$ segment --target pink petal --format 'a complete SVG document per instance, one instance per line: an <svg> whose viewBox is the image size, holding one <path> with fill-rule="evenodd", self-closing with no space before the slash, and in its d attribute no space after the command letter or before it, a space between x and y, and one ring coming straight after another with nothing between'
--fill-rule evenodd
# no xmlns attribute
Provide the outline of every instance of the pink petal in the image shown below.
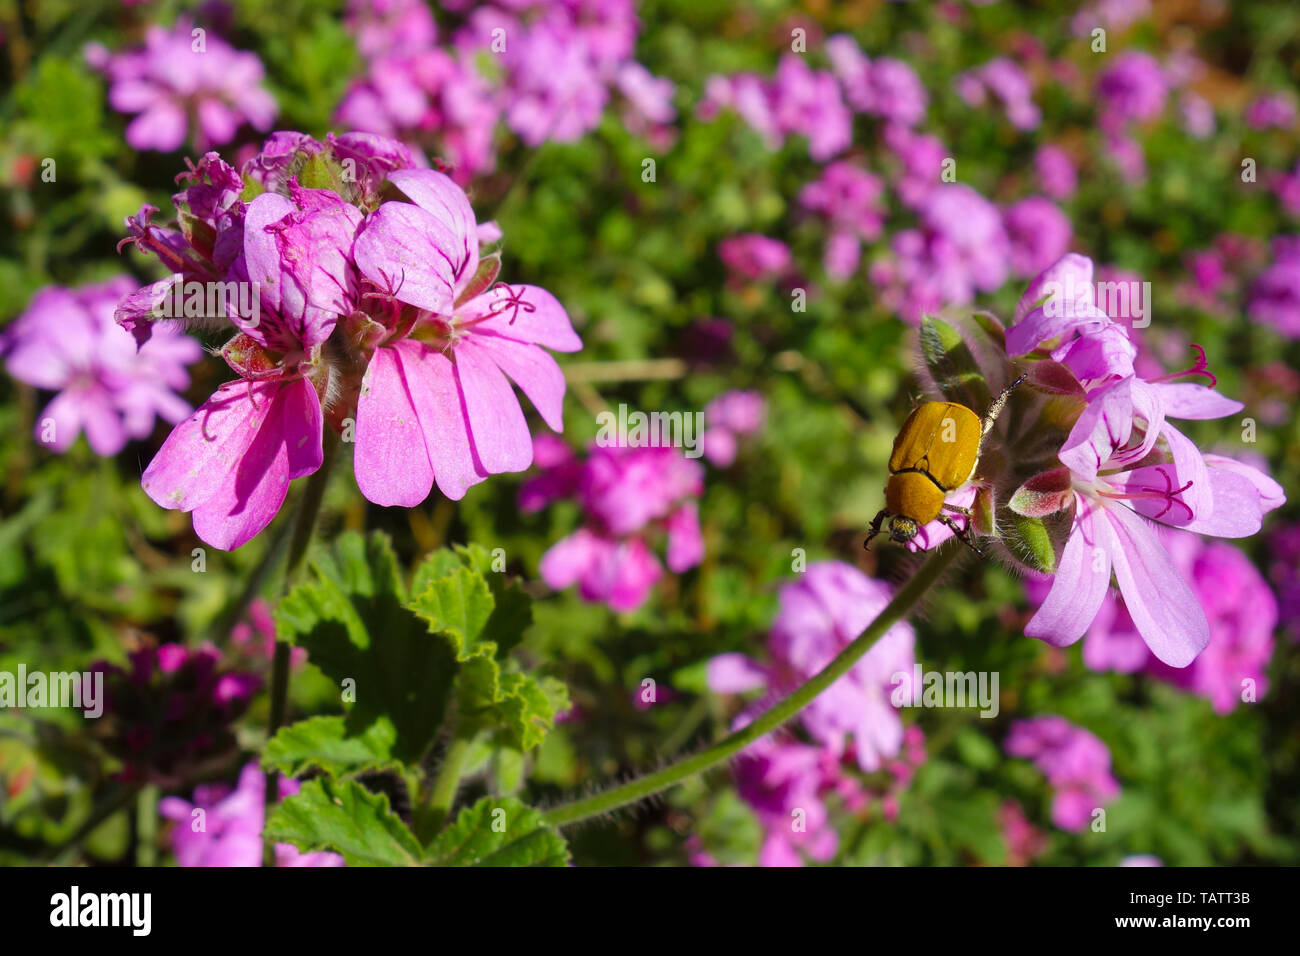
<svg viewBox="0 0 1300 956"><path fill-rule="evenodd" d="M524 285L497 285L465 305L464 313L474 318L486 317L475 328L480 331L490 331L502 337L539 345L554 351L567 352L579 351L582 347L581 341L574 331L564 307L549 292L536 286Z"/></svg>
<svg viewBox="0 0 1300 956"><path fill-rule="evenodd" d="M1144 641L1158 659L1172 667L1186 667L1209 642L1209 626L1205 614L1194 593L1162 545L1153 525L1123 506L1104 509L1117 544L1111 551L1116 578L1127 609Z"/></svg>
<svg viewBox="0 0 1300 956"><path fill-rule="evenodd" d="M252 200L247 207L244 229L244 262L249 281L258 284L261 307L276 314L280 313L283 284L282 263L275 234L267 228L295 212L295 207L288 198L275 193L263 193ZM241 317L232 317L235 324L261 344L268 345L265 328L260 321L256 326Z"/></svg>
<svg viewBox="0 0 1300 956"><path fill-rule="evenodd" d="M1228 457L1206 452L1202 457L1212 472L1219 469L1224 469L1238 474L1248 479L1254 487L1259 496L1262 511L1266 513L1279 507L1286 502L1286 495L1281 485L1266 474L1252 466Z"/></svg>
<svg viewBox="0 0 1300 956"><path fill-rule="evenodd" d="M410 203L386 202L369 215L353 246L354 259L359 270L379 291L392 293L400 300L441 315L449 314L456 296L456 259L459 240L442 221L429 212Z"/></svg>
<svg viewBox="0 0 1300 956"><path fill-rule="evenodd" d="M270 412L272 400L281 383L272 381L255 383L237 380L223 385L192 415L174 429L143 474L141 484L147 495L162 507L190 511L214 496L229 479Z"/></svg>
<svg viewBox="0 0 1300 956"><path fill-rule="evenodd" d="M479 349L458 347L454 349L456 376L470 428L471 441L480 463L489 474L525 471L532 463L532 440L521 407L506 377L491 359Z"/></svg>
<svg viewBox="0 0 1300 956"><path fill-rule="evenodd" d="M592 565L611 546L586 529L580 529L573 534L555 543L543 556L539 565L539 573L548 586L555 590L562 590L571 586L581 579Z"/></svg>
<svg viewBox="0 0 1300 956"><path fill-rule="evenodd" d="M476 218L464 190L445 174L429 169L399 169L388 174L388 181L396 186L418 206L437 217L456 239L455 248L444 250L450 253L457 287L472 278L478 266L478 230Z"/></svg>
<svg viewBox="0 0 1300 956"><path fill-rule="evenodd" d="M420 422L428 457L438 487L449 499L460 500L469 487L485 479L488 473L476 468L467 417L458 386L455 369L449 359L438 350L407 339L392 349L399 354L404 379Z"/></svg>
<svg viewBox="0 0 1300 956"><path fill-rule="evenodd" d="M1221 418L1235 413L1244 408L1243 403L1230 399L1210 387L1192 383L1155 383L1167 417L1190 420L1204 420Z"/></svg>
<svg viewBox="0 0 1300 956"><path fill-rule="evenodd" d="M691 501L682 505L666 518L666 527L668 542L666 559L669 569L675 573L681 573L699 564L704 558L705 545L699 522L698 506L696 502Z"/></svg>
<svg viewBox="0 0 1300 956"><path fill-rule="evenodd" d="M129 124L125 132L126 141L135 149L170 152L181 146L185 139L187 123L184 111L170 101L158 100Z"/></svg>
<svg viewBox="0 0 1300 956"><path fill-rule="evenodd" d="M462 340L456 347L457 356L468 346L486 353L499 369L517 384L532 402L548 426L556 432L563 432L563 403L566 385L562 370L550 355L540 347L488 334L477 334Z"/></svg>
<svg viewBox="0 0 1300 956"><path fill-rule="evenodd" d="M382 506L412 507L427 499L433 484L434 473L426 448L425 437L404 377L399 354L392 348L380 348L375 351L363 379L357 409L354 469L358 488L367 499Z"/></svg>
<svg viewBox="0 0 1300 956"><path fill-rule="evenodd" d="M1083 636L1096 616L1109 587L1111 568L1111 555L1114 545L1107 521L1097 513L1097 506L1080 497L1077 501L1075 523L1062 554L1061 560L1047 597L1025 628L1026 635L1044 640L1055 646L1065 646L1073 643Z"/></svg>
<svg viewBox="0 0 1300 956"><path fill-rule="evenodd" d="M195 533L207 543L223 550L233 550L241 546L267 526L282 506L291 480L313 472L320 467L323 456L321 407L314 387L303 378L289 382L277 383L264 420L241 458L214 494L193 510Z"/></svg>
<svg viewBox="0 0 1300 956"><path fill-rule="evenodd" d="M765 668L745 655L737 653L728 653L714 657L707 664L707 682L713 692L721 694L738 694L761 688L767 684L768 674Z"/></svg>

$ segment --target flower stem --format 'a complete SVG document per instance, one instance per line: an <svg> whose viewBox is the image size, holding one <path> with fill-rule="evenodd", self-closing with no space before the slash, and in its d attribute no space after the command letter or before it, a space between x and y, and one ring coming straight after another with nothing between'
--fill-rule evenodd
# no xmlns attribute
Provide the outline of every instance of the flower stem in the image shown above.
<svg viewBox="0 0 1300 956"><path fill-rule="evenodd" d="M589 797L555 807L545 814L545 821L554 826L564 826L602 814L653 795L729 759L749 744L764 736L795 716L823 691L851 669L887 630L911 610L963 550L955 543L933 553L866 629L823 669L785 698L750 723L699 753L686 757L663 769Z"/></svg>
<svg viewBox="0 0 1300 956"><path fill-rule="evenodd" d="M420 824L421 831L428 834L429 838L439 832L449 813L456 796L466 760L473 740L472 735L464 736L458 733L451 740L443 757L441 766L431 788L426 805L422 808Z"/></svg>
<svg viewBox="0 0 1300 956"><path fill-rule="evenodd" d="M339 446L338 436L330 429L326 427L323 440L323 458L321 466L309 477L296 511L283 582L283 594L288 592L306 555ZM270 687L271 700L267 740L271 739L282 725L287 708L291 651L291 646L288 641L277 640L273 657ZM266 772L265 803L266 817L278 799L278 773L272 770ZM264 865L274 865L274 847L269 843L265 843L263 850Z"/></svg>

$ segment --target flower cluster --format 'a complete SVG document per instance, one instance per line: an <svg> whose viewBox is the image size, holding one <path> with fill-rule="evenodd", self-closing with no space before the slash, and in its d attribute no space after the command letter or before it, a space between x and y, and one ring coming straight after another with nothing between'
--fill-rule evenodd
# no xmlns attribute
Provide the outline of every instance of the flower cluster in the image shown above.
<svg viewBox="0 0 1300 956"><path fill-rule="evenodd" d="M157 308L180 284L186 292L230 284L249 290L254 309L197 316L234 332L220 352L237 376L173 431L143 475L142 487L161 506L192 512L198 537L221 549L238 548L269 524L284 501L289 482L321 467L325 426L355 443L354 470L361 493L378 505L410 507L425 500L435 482L442 493L456 499L492 474L523 471L532 463L532 436L510 381L526 393L550 428L561 430L565 377L546 349L571 352L582 347L561 304L541 288L497 282L500 254L479 249L485 236L500 236L494 225L479 225L464 191L443 173L415 167L406 147L370 134L331 135L323 144L300 133L280 132L239 173L213 152L204 156L175 198L179 228L154 225L150 205L128 221L129 243L167 263L174 275L122 300L117 319L141 339L148 340Z"/></svg>
<svg viewBox="0 0 1300 956"><path fill-rule="evenodd" d="M626 124L660 142L675 116L673 83L653 76L632 58L638 27L632 0L565 0L556 3L503 1L476 5L446 46L438 46L437 28L426 5L412 0L352 0L348 17L367 65L365 74L348 89L336 113L337 121L353 128L432 146L448 160L457 181L464 184L495 167L495 130L502 121L529 147L548 141L571 142L596 127L613 93L622 96Z"/></svg>
<svg viewBox="0 0 1300 956"><path fill-rule="evenodd" d="M170 152L181 147L189 134L196 149L200 151L230 143L245 122L263 133L270 128L278 112L275 100L261 85L265 72L256 54L239 51L186 20L179 20L171 30L153 24L147 30L143 47L112 53L97 43L86 47L87 61L110 79L109 103L120 112L138 114L126 128L125 139L134 149Z"/></svg>
<svg viewBox="0 0 1300 956"><path fill-rule="evenodd" d="M1026 720L1015 721L1004 744L1007 753L1013 756L1029 759L1043 772L1054 791L1051 810L1052 821L1063 830L1083 830L1092 820L1094 812L1119 797L1120 787L1112 775L1110 753L1104 742L1088 731L1058 716L1047 716Z"/></svg>
<svg viewBox="0 0 1300 956"><path fill-rule="evenodd" d="M664 571L650 544L660 535L666 538L666 562L672 573L681 573L699 564L705 554L696 500L703 490L703 468L674 448L658 445L593 445L586 459L580 462L566 444L548 436L538 436L536 456L541 472L523 485L519 498L521 510L532 513L561 498L575 497L583 510L585 521L577 531L554 544L543 556L539 570L547 584L558 591L576 584L584 601L607 603L615 611L631 611L642 605Z"/></svg>
<svg viewBox="0 0 1300 956"><path fill-rule="evenodd" d="M37 418L36 439L58 453L68 449L84 429L91 450L104 457L120 452L129 439L148 438L158 416L173 424L185 418L193 409L179 394L190 385L186 366L202 357L200 343L167 326L138 350L131 336L112 321L117 301L139 288L133 280L125 276L76 288L50 287L37 292L25 313L0 333L0 353L11 376L27 384L58 393Z"/></svg>
<svg viewBox="0 0 1300 956"><path fill-rule="evenodd" d="M170 837L177 864L183 867L257 867L263 864L262 830L265 811L266 774L254 762L244 765L235 788L225 784L203 784L195 788L192 802L173 796L160 799L158 807L160 816L176 822ZM344 865L343 857L331 852L303 853L287 842L275 845L275 865L281 867L335 867ZM300 788L296 780L279 778L279 799L296 794Z"/></svg>
<svg viewBox="0 0 1300 956"><path fill-rule="evenodd" d="M761 859L764 866L798 862L797 847L815 859L829 859L837 847L836 833L825 826L824 793L835 791L852 806L864 806L869 797L860 778L846 773L844 762L851 760L863 772L887 771L892 781L884 796L886 817L897 811L897 796L925 755L923 739L915 734L909 739L889 696L896 674L912 672L914 635L910 625L900 622L889 629L852 669L816 698L799 716L812 745L779 736L765 737L742 752L737 771L738 789L756 810L768 834ZM709 661L708 684L715 693L741 694L764 688L766 694L741 712L734 724L744 727L769 701L783 696L819 672L871 623L891 598L888 587L841 561L814 562L793 582L780 588L780 609L772 624L769 641L770 662L764 664L739 653L723 654ZM791 811L798 807L807 811L806 832L791 832Z"/></svg>
<svg viewBox="0 0 1300 956"><path fill-rule="evenodd" d="M228 761L237 748L232 725L246 710L263 682L254 674L222 667L222 654L211 644L192 649L177 644L145 645L129 654L126 668L100 661L91 669L104 674L104 715L95 732L107 750L125 764L123 779L169 783L192 778Z"/></svg>
<svg viewBox="0 0 1300 956"><path fill-rule="evenodd" d="M1172 419L1211 419L1233 414L1243 406L1216 392L1202 352L1194 368L1149 379L1134 369L1138 352L1126 324L1109 317L1098 300L1091 261L1071 253L1036 277L1021 300L1005 337L1007 353L1028 359L1031 380L1059 398L1054 414L1068 432L1057 453L1057 466L1024 480L1009 502L1013 511L1030 519L1071 512L1069 536L1054 565L1055 579L1046 599L1025 632L1061 646L1081 639L1096 618L1114 576L1137 631L1157 658L1172 667L1186 667L1210 641L1210 627L1204 610L1156 532L1157 524L1214 537L1244 537L1259 531L1263 514L1285 501L1281 486L1255 468L1230 458L1202 452L1172 424ZM1212 385L1173 381L1188 375L1204 376Z"/></svg>
<svg viewBox="0 0 1300 956"><path fill-rule="evenodd" d="M824 220L829 232L826 244L823 263L828 276L841 281L848 279L858 268L862 243L875 240L881 233L884 220L884 184L879 178L856 164L848 161L837 161L824 167L821 178L804 186L799 195L800 206Z"/></svg>

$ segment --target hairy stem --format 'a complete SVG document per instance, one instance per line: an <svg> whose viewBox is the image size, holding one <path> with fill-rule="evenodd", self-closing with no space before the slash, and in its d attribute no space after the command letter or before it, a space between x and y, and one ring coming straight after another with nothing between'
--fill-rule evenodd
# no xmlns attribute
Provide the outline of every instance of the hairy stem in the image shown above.
<svg viewBox="0 0 1300 956"><path fill-rule="evenodd" d="M795 716L823 691L851 669L888 629L904 617L920 600L962 550L958 541L933 553L866 629L821 671L749 724L699 753L686 757L667 767L597 794L553 808L545 814L546 823L563 826L594 817L658 793L694 775L708 770L728 760L749 744L764 736Z"/></svg>

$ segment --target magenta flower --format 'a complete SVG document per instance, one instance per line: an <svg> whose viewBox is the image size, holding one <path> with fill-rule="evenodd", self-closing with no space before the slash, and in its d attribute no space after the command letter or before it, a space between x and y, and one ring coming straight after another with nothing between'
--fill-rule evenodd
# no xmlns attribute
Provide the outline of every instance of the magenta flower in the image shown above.
<svg viewBox="0 0 1300 956"><path fill-rule="evenodd" d="M253 762L243 766L235 789L226 784L203 784L195 788L192 802L173 796L163 798L158 805L159 815L176 823L170 835L177 865L184 867L256 867L262 865L262 836L266 783L265 773ZM335 867L344 865L343 856L329 852L301 853L290 843L278 843L275 848L275 865L282 867ZM301 786L294 779L279 778L280 799L297 793Z"/></svg>
<svg viewBox="0 0 1300 956"><path fill-rule="evenodd" d="M810 157L819 162L825 162L846 149L852 140L852 114L844 103L835 77L831 73L811 69L800 54L784 55L770 80L755 74L737 74L729 77L715 76L707 80L705 96L697 110L704 119L711 119L723 108L731 108L762 138L769 149L777 150L788 135L800 135L808 139Z"/></svg>
<svg viewBox="0 0 1300 956"><path fill-rule="evenodd" d="M761 394L751 391L734 391L725 393L712 401L704 409L706 428L702 442L703 454L717 467L727 467L735 460L739 439L757 432L762 429L766 413L766 403Z"/></svg>
<svg viewBox="0 0 1300 956"><path fill-rule="evenodd" d="M1041 121L1041 112L1032 100L1032 87L1026 74L1015 62L1005 57L997 57L976 68L958 75L954 81L957 90L967 104L973 107L983 107L990 93L1002 103L1009 121L1015 128L1025 131L1036 129Z"/></svg>
<svg viewBox="0 0 1300 956"><path fill-rule="evenodd" d="M718 255L730 272L739 278L756 281L777 277L783 274L790 268L792 257L788 246L781 241L757 234L747 233L728 238L719 244Z"/></svg>
<svg viewBox="0 0 1300 956"><path fill-rule="evenodd" d="M741 654L723 654L709 662L709 684L715 693L742 693L762 687L782 697L819 672L871 623L892 597L889 587L841 561L814 562L793 582L780 588L780 608L769 637L770 664L761 664ZM837 758L850 751L863 771L875 771L901 751L904 727L889 698L897 675L912 673L914 636L911 626L902 621L889 629L849 672L816 698L799 717L808 732Z"/></svg>
<svg viewBox="0 0 1300 956"><path fill-rule="evenodd" d="M1288 339L1300 339L1300 236L1287 237L1275 237L1273 241L1274 260L1256 279L1250 289L1248 311L1251 318L1271 326Z"/></svg>
<svg viewBox="0 0 1300 956"><path fill-rule="evenodd" d="M584 601L605 603L619 613L634 610L643 604L664 571L650 544L661 535L666 540L666 562L672 573L682 573L700 563L704 555L704 541L700 530L697 500L703 489L703 468L674 448L652 445L594 445L585 461L578 462L568 449L549 439L539 440L536 456L544 470L520 489L520 508L527 512L539 510L554 500L576 496L586 519L577 531L553 545L543 556L539 568L543 580L557 591L577 584Z"/></svg>
<svg viewBox="0 0 1300 956"><path fill-rule="evenodd" d="M170 32L157 24L148 27L144 47L113 54L95 44L86 49L87 61L110 78L109 103L119 112L140 114L127 126L126 140L135 149L168 152L181 148L192 126L195 148L201 151L230 142L244 122L263 132L270 128L278 110L274 99L261 85L265 72L256 54L239 51L208 31L193 30L190 21L180 20Z"/></svg>
<svg viewBox="0 0 1300 956"><path fill-rule="evenodd" d="M1256 701L1268 692L1267 669L1273 648L1273 631L1278 619L1278 604L1259 571L1238 549L1223 543L1205 543L1193 535L1166 532L1161 537L1176 566L1189 582L1209 621L1210 641L1204 651L1185 669L1174 669L1153 660L1125 605L1110 594L1089 630L1083 649L1083 661L1091 670L1113 670L1130 673L1142 670L1208 699L1218 714L1230 713L1241 701L1247 685Z"/></svg>
<svg viewBox="0 0 1300 956"><path fill-rule="evenodd" d="M1296 124L1297 110L1294 99L1288 94L1279 92L1261 95L1252 100L1245 109L1244 118L1247 124L1258 131L1272 128L1289 129Z"/></svg>
<svg viewBox="0 0 1300 956"><path fill-rule="evenodd" d="M1003 215L1004 226L1009 242L1009 264L1013 275L1026 278L1035 276L1058 260L1068 251L1073 235L1072 227L1069 219L1056 204L1043 197L1030 197L1019 201L1006 208Z"/></svg>
<svg viewBox="0 0 1300 956"><path fill-rule="evenodd" d="M1008 276L1010 247L999 210L977 192L965 184L944 184L929 191L920 207L921 228L900 231L893 238L893 257L873 264L871 281L888 287L882 299L909 321L917 321L926 311L936 311L946 305L970 305L978 291L990 292L999 288Z"/></svg>
<svg viewBox="0 0 1300 956"><path fill-rule="evenodd" d="M1035 153L1035 167L1038 178L1044 192L1053 199L1062 200L1070 198L1077 188L1077 173L1073 162L1066 151L1060 147L1051 145L1044 145Z"/></svg>
<svg viewBox="0 0 1300 956"><path fill-rule="evenodd" d="M1145 121L1155 118L1163 109L1168 91L1168 81L1159 63L1149 54L1137 51L1127 51L1117 56L1098 78L1096 91L1101 103L1103 125L1114 127L1132 121Z"/></svg>
<svg viewBox="0 0 1300 956"><path fill-rule="evenodd" d="M796 867L804 865L804 855L815 861L826 862L833 858L839 845L838 835L831 823L825 800L828 793L836 792L852 782L842 771L837 760L826 749L768 735L746 748L736 760L735 777L738 793L753 810L765 833L757 864L764 867Z"/></svg>
<svg viewBox="0 0 1300 956"><path fill-rule="evenodd" d="M1005 743L1007 754L1032 760L1044 774L1054 791L1051 813L1053 822L1063 829L1079 831L1086 828L1091 821L1093 812L1119 797L1120 787L1112 775L1110 753L1105 743L1088 731L1058 716L1046 716L1013 723Z"/></svg>
<svg viewBox="0 0 1300 956"><path fill-rule="evenodd" d="M263 682L256 674L224 666L222 654L210 644L192 649L176 644L145 645L129 653L126 668L100 660L91 669L104 674L104 718L96 723L95 732L107 750L126 765L120 775L126 780L171 784L194 776L228 760L237 747L232 724L244 714Z"/></svg>
<svg viewBox="0 0 1300 956"><path fill-rule="evenodd" d="M1064 467L1029 480L1012 498L1012 507L1029 516L1041 516L1073 506L1073 525L1047 599L1026 628L1026 633L1062 647L1082 638L1100 609L1113 573L1140 635L1157 658L1173 667L1186 667L1209 642L1209 625L1200 604L1161 543L1153 522L1217 537L1245 537L1259 530L1263 514L1285 501L1281 487L1257 469L1230 459L1202 453L1170 423L1170 419L1210 419L1232 414L1242 407L1207 386L1170 381L1187 374L1209 376L1202 358L1193 369L1152 380L1140 378L1132 368L1136 353L1124 326L1113 321L1097 304L1090 259L1068 254L1032 282L1016 311L1016 323L1006 332L1007 352L1019 356L1043 347L1077 379L1082 409L1057 457Z"/></svg>
<svg viewBox="0 0 1300 956"><path fill-rule="evenodd" d="M0 355L5 357L7 370L15 379L58 394L36 419L35 438L54 451L65 452L84 429L91 450L102 457L119 453L130 439L144 439L152 433L157 416L175 424L191 412L191 406L178 395L190 385L186 367L203 355L198 342L166 324L138 353L131 335L112 321L117 300L138 288L133 279L125 276L76 288L48 287L36 293L26 312L0 333Z"/></svg>
<svg viewBox="0 0 1300 956"><path fill-rule="evenodd" d="M824 263L828 275L839 280L846 280L858 267L862 242L876 239L881 233L885 214L883 181L855 164L840 160L826 166L821 178L805 186L799 196L800 205L825 221L832 231L827 243Z"/></svg>
<svg viewBox="0 0 1300 956"><path fill-rule="evenodd" d="M434 483L453 499L492 474L526 469L532 461L532 438L510 381L517 383L552 428L562 428L563 374L544 348L570 352L582 347L562 307L543 289L495 282L499 258L479 258L480 237L496 228L478 225L464 192L441 172L408 168L412 157L401 144L368 134L350 134L320 143L298 134L280 133L245 168L251 180L269 190L244 203L240 176L215 158L200 165L190 186L175 201L190 216L212 213L214 225L184 233L151 225L149 207L129 223L135 245L172 265L183 279L224 280L254 290L256 311L215 317L237 331L221 352L239 378L222 386L197 413L176 428L143 475L142 487L161 506L193 512L196 534L217 548L236 549L264 528L279 510L291 480L314 472L323 460L322 430L326 422L348 440L355 423L354 468L359 488L375 504L413 506L426 498ZM347 197L328 189L305 189L284 170L307 159L333 170ZM152 297L166 295L171 279L120 305L119 322L147 333ZM354 183L341 177L346 168L355 168Z"/></svg>

